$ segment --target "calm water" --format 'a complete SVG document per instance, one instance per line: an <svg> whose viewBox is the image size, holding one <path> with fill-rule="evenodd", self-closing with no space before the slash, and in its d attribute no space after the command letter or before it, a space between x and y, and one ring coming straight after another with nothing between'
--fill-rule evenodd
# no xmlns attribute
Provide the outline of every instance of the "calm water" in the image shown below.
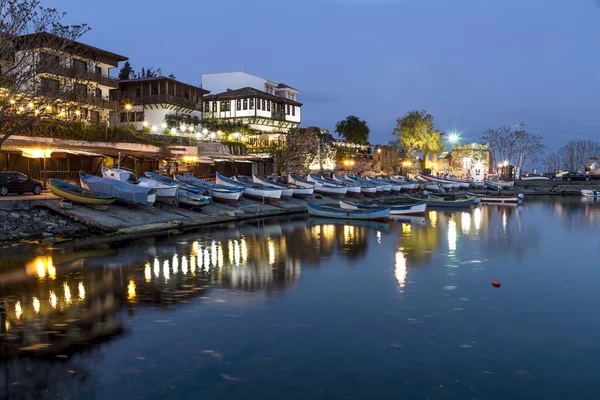
<svg viewBox="0 0 600 400"><path fill-rule="evenodd" d="M600 203L565 198L536 200L521 207L482 207L466 212L428 212L427 219L350 225L323 220L292 219L258 222L174 236L161 236L121 242L95 240L46 248L22 246L0 249L0 280L6 313L0 343L0 398L143 399L587 399L599 398L597 386L600 357L600 317L598 313L600 274ZM502 288L490 287L492 278L502 282Z"/></svg>

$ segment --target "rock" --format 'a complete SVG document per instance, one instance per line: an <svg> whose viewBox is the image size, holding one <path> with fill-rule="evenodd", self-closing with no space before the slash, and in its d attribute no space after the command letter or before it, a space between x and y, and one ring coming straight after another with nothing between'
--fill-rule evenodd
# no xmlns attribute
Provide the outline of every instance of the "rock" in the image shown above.
<svg viewBox="0 0 600 400"><path fill-rule="evenodd" d="M47 224L46 231L48 232L52 231L52 230L55 226L51 224L49 224L48 226Z"/></svg>
<svg viewBox="0 0 600 400"><path fill-rule="evenodd" d="M61 225L67 225L67 221L63 220L59 220L58 223Z"/></svg>
<svg viewBox="0 0 600 400"><path fill-rule="evenodd" d="M43 238L49 238L53 236L51 233L47 232L43 232L42 235Z"/></svg>
<svg viewBox="0 0 600 400"><path fill-rule="evenodd" d="M24 232L20 232L18 235L19 238L28 238L29 236L30 235Z"/></svg>
<svg viewBox="0 0 600 400"><path fill-rule="evenodd" d="M11 213L9 214L10 218L14 219L18 219L21 218L21 215L17 213Z"/></svg>

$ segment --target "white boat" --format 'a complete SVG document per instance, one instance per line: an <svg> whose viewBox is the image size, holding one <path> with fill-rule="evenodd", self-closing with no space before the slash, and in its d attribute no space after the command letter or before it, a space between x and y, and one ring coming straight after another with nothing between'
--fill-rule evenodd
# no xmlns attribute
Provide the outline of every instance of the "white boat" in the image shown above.
<svg viewBox="0 0 600 400"><path fill-rule="evenodd" d="M82 188L89 190L93 192L113 197L118 201L130 205L152 207L156 200L156 190L125 183L118 180L104 178L80 172L80 184Z"/></svg>
<svg viewBox="0 0 600 400"><path fill-rule="evenodd" d="M342 196L346 195L348 191L348 187L343 185L327 183L321 179L316 177L309 174L307 180L315 184L315 192L329 195Z"/></svg>
<svg viewBox="0 0 600 400"><path fill-rule="evenodd" d="M600 198L600 190L595 190L583 189L579 192L581 192L581 195L587 197Z"/></svg>
<svg viewBox="0 0 600 400"><path fill-rule="evenodd" d="M281 197L284 199L289 199L293 196L296 189L292 187L285 185L279 184L269 180L267 178L261 177L253 174L251 179L253 183L259 184L268 187L272 188L281 189L282 193ZM304 190L309 190L308 188Z"/></svg>
<svg viewBox="0 0 600 400"><path fill-rule="evenodd" d="M539 175L534 175L536 176L522 176L521 179L523 181L546 181L551 179L548 177L543 176Z"/></svg>
<svg viewBox="0 0 600 400"><path fill-rule="evenodd" d="M441 186L445 189L457 189L461 187L461 183L449 181L442 179L438 177L423 175L418 175L417 179L421 178L424 182L436 183Z"/></svg>
<svg viewBox="0 0 600 400"><path fill-rule="evenodd" d="M242 183L234 179L228 178L217 172L216 175L216 182L221 185L231 187L244 188L244 195L253 198L272 203L276 203L281 198L282 190L273 188L269 188L258 184Z"/></svg>
<svg viewBox="0 0 600 400"><path fill-rule="evenodd" d="M392 184L388 184L380 182L372 182L366 179L359 177L355 175L346 174L346 178L353 181L358 183L371 184L376 186L376 191L379 192L390 192L392 189Z"/></svg>
<svg viewBox="0 0 600 400"><path fill-rule="evenodd" d="M372 183L376 185L390 185L391 189L389 190L394 191L401 191L402 187L402 185L398 183L391 181L389 181L386 179L378 177L379 178L374 178L369 176L365 176L365 180Z"/></svg>
<svg viewBox="0 0 600 400"><path fill-rule="evenodd" d="M375 185L367 184L360 184L360 193L367 195L373 195L377 192L377 188ZM342 177L336 174L333 174L333 180L338 183L341 184L351 186L356 186L357 182L352 181L348 179Z"/></svg>
<svg viewBox="0 0 600 400"><path fill-rule="evenodd" d="M427 206L425 202L422 202L405 205L388 206L384 205L375 206L373 205L364 205L344 200L340 200L340 207L344 209L351 210L362 210L385 207L390 209L390 216L397 215L420 215L425 213Z"/></svg>
<svg viewBox="0 0 600 400"><path fill-rule="evenodd" d="M490 184L497 187L513 187L514 185L514 181L509 182L500 180L496 174L492 175L491 173L485 181L486 184Z"/></svg>
<svg viewBox="0 0 600 400"><path fill-rule="evenodd" d="M354 183L341 183L334 180L327 179L323 177L319 177L311 174L309 174L308 180L317 179L326 184L333 185L345 186L347 191L346 194L349 196L360 197L362 191L361 186Z"/></svg>
<svg viewBox="0 0 600 400"><path fill-rule="evenodd" d="M480 199L482 203L518 203L523 202L524 194L507 195L496 195L478 194L467 192L467 195L476 197Z"/></svg>
<svg viewBox="0 0 600 400"><path fill-rule="evenodd" d="M119 168L109 168L102 166L101 171L104 178L118 181L142 187L156 190L156 200L160 202L172 205L176 205L177 194L179 186L177 185L168 185L145 177L139 178L131 171Z"/></svg>
<svg viewBox="0 0 600 400"><path fill-rule="evenodd" d="M446 175L447 176L442 176L442 178L441 179L445 181L450 182L458 183L460 188L468 188L472 185L473 181L461 179L457 177Z"/></svg>
<svg viewBox="0 0 600 400"><path fill-rule="evenodd" d="M307 188L314 189L315 187L315 183L306 180L296 176L292 174L288 174L288 183L295 185L302 188Z"/></svg>
<svg viewBox="0 0 600 400"><path fill-rule="evenodd" d="M239 189L223 186L210 182L204 181L194 177L187 173L183 175L175 174L176 180L188 185L201 189L206 189L215 201L225 204L232 205L236 204L240 199L243 193L243 189Z"/></svg>

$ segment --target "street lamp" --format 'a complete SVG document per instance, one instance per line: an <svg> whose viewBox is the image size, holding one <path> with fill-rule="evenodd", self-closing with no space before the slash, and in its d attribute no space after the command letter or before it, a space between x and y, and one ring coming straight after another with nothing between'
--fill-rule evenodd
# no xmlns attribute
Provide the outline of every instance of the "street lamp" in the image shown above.
<svg viewBox="0 0 600 400"><path fill-rule="evenodd" d="M452 144L457 143L459 139L459 135L456 133L451 133L448 138L448 141Z"/></svg>
<svg viewBox="0 0 600 400"><path fill-rule="evenodd" d="M509 163L506 159L503 164L505 167L509 165Z"/></svg>
<svg viewBox="0 0 600 400"><path fill-rule="evenodd" d="M127 123L131 122L130 121L130 112L132 109L132 105L128 103L127 105L126 103L124 107L127 112Z"/></svg>

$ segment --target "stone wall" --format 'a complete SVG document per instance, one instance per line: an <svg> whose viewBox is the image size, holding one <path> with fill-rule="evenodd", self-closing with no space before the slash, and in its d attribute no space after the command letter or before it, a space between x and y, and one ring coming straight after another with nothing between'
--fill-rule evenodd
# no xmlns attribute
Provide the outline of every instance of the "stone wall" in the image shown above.
<svg viewBox="0 0 600 400"><path fill-rule="evenodd" d="M51 240L58 237L76 237L89 235L91 231L89 227L81 223L73 221L61 215L47 209L40 207L32 207L31 209L19 210L0 210L0 242L21 240L28 239L38 239Z"/></svg>

